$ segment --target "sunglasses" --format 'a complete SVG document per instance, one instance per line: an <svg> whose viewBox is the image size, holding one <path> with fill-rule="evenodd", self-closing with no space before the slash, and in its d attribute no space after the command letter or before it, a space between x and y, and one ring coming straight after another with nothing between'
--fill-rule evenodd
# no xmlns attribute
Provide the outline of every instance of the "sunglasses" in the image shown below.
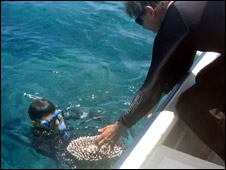
<svg viewBox="0 0 226 170"><path fill-rule="evenodd" d="M135 22L140 25L143 26L143 21L140 17L144 15L145 13L145 11L142 11L139 16L135 19Z"/></svg>
<svg viewBox="0 0 226 170"><path fill-rule="evenodd" d="M40 124L47 126L45 127L50 127L50 122L53 122L53 127L55 124L57 118L59 121L63 118L63 111L61 110L57 112L48 120L42 120L41 119Z"/></svg>

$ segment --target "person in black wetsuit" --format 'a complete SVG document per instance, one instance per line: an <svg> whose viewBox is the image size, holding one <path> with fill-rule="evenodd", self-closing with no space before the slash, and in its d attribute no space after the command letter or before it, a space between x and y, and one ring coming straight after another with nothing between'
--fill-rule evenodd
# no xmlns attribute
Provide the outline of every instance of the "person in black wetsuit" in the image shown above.
<svg viewBox="0 0 226 170"><path fill-rule="evenodd" d="M186 75L193 62L195 55L198 50L203 51L210 51L220 53L220 57L200 71L196 78L196 84L184 92L179 99L176 106L179 115L184 122L212 149L225 161L225 132L214 118L210 115L209 110L218 107L225 113L225 2L223 1L169 1L129 1L124 4L130 17L136 17L136 23L142 25L144 29L150 30L157 34L154 43L152 62L146 79L143 85L137 93L127 111L121 115L118 121L113 124L98 130L101 134L97 139L98 145L114 145L121 135L126 129L131 127L141 118L153 110L160 100L163 94L167 94L182 77Z"/></svg>

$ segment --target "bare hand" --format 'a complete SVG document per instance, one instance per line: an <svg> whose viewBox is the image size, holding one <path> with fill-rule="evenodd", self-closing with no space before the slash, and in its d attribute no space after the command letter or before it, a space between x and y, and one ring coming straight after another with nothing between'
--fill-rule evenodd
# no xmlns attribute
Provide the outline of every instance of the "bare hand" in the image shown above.
<svg viewBox="0 0 226 170"><path fill-rule="evenodd" d="M98 145L99 146L103 145L103 144L107 147L109 144L112 148L114 146L119 139L123 133L127 128L127 127L123 125L119 122L115 122L117 123L110 125L98 130L98 132L102 133L101 135L96 138L96 142Z"/></svg>

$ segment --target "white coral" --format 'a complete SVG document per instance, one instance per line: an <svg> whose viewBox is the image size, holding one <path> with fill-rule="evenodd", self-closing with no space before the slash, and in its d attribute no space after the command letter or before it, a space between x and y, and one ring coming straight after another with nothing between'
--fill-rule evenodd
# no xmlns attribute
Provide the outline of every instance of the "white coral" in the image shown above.
<svg viewBox="0 0 226 170"><path fill-rule="evenodd" d="M99 149L98 147L95 143L95 140L97 136L87 136L85 137L81 137L75 140L71 141L67 148L68 151L77 158L77 159L82 160L96 161L108 158L112 158L115 157L120 156L123 150L122 147L122 143L120 143L118 142L114 147L112 151L109 145L109 147L105 147L103 144Z"/></svg>

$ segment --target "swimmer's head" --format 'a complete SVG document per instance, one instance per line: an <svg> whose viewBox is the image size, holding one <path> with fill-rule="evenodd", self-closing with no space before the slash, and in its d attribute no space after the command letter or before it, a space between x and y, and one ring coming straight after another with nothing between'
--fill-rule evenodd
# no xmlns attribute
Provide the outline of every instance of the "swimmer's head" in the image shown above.
<svg viewBox="0 0 226 170"><path fill-rule="evenodd" d="M36 127L50 129L61 129L59 130L66 128L63 118L63 111L57 111L57 110L53 104L49 101L44 99L35 99L31 104L29 108L28 113L32 121L34 126Z"/></svg>

